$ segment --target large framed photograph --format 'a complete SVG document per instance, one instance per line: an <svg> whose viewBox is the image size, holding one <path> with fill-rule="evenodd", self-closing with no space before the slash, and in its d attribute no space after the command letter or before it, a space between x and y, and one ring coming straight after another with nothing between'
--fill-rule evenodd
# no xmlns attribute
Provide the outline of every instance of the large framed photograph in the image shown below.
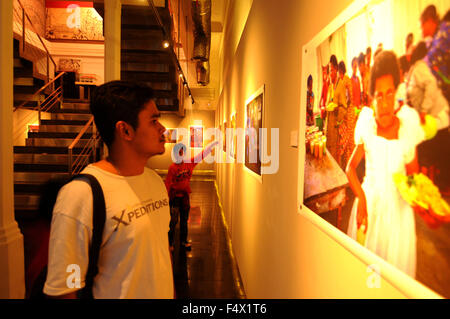
<svg viewBox="0 0 450 319"><path fill-rule="evenodd" d="M263 127L264 101L264 85L254 93L246 100L245 115L245 168L255 176L262 178L261 168L260 135L260 131Z"/></svg>
<svg viewBox="0 0 450 319"><path fill-rule="evenodd" d="M236 113L233 113L231 117L231 125L233 136L232 141L231 139L232 144L230 148L231 155L236 161L237 157L237 144L236 125Z"/></svg>
<svg viewBox="0 0 450 319"><path fill-rule="evenodd" d="M190 147L193 148L202 148L203 146L203 126L189 126L190 132Z"/></svg>
<svg viewBox="0 0 450 319"><path fill-rule="evenodd" d="M432 46L444 38L448 41L449 22L445 20L450 8L448 1L435 1L432 7L420 0L366 0L353 2L348 8L302 48L300 131L305 141L299 154L304 157L303 171L299 179L299 202L308 208L301 213L319 215L332 227L346 234L368 250L411 277L421 282L443 296L450 298L450 249L450 194L449 189L450 148L442 145L450 145L448 113L448 89L439 77L447 71L439 61L450 61L450 52ZM426 94L434 101L436 109L427 108L423 102L423 97L430 82L433 89ZM428 25L434 23L434 32L428 31Z"/></svg>

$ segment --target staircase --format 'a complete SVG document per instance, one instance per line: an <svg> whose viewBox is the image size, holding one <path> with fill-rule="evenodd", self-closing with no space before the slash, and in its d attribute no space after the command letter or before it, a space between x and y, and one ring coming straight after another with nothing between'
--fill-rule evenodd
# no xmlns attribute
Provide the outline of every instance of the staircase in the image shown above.
<svg viewBox="0 0 450 319"><path fill-rule="evenodd" d="M14 146L14 182L15 216L21 227L35 217L38 209L40 193L43 185L51 178L66 177L70 176L68 149L76 137L92 117L87 100L65 100L57 103L46 115L47 119L41 119L38 131L28 131L24 146ZM50 92L46 90L33 97L36 92L44 85L44 81L37 79L33 77L33 63L20 57L18 48L19 42L14 40L14 106L17 107L27 100L26 109L37 107L38 103L44 101ZM92 143L93 131L93 125L91 125L82 136L72 151L73 155L78 156L80 164L77 170L80 170L95 158L89 154L83 148L87 143Z"/></svg>
<svg viewBox="0 0 450 319"><path fill-rule="evenodd" d="M122 5L121 32L121 78L124 80L134 80L144 82L154 89L157 107L161 111L177 112L179 107L179 102L177 94L178 80L176 69L168 50L162 47L163 37L163 33L154 16L150 8L145 6ZM159 7L157 9L163 23L168 31L172 23L168 8Z"/></svg>
<svg viewBox="0 0 450 319"><path fill-rule="evenodd" d="M85 101L80 100L62 103L60 108L51 113L51 119L41 121L38 132L28 132L28 136L26 140L26 146L14 146L14 180L15 214L17 220L33 218L37 211L39 203L39 195L43 185L51 178L62 177L69 177L68 156L68 148L92 116L89 110L89 104ZM77 155L81 153L84 147L92 136L92 128L89 128L86 133L82 135L80 142L73 150L73 154ZM81 155L85 157L86 163L81 168L85 166L88 162L92 162L92 156L86 155Z"/></svg>

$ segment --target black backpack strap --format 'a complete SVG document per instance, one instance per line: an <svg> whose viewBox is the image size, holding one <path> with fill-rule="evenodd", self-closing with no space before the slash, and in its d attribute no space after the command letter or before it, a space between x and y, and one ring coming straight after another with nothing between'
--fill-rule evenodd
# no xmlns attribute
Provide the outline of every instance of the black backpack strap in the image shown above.
<svg viewBox="0 0 450 319"><path fill-rule="evenodd" d="M72 179L86 179L91 186L93 198L93 227L92 240L89 252L89 262L85 280L85 286L79 293L79 297L91 299L93 298L92 290L95 276L98 274L98 262L104 227L106 219L106 209L104 195L101 187L97 179L93 175L87 174L80 174L73 177Z"/></svg>

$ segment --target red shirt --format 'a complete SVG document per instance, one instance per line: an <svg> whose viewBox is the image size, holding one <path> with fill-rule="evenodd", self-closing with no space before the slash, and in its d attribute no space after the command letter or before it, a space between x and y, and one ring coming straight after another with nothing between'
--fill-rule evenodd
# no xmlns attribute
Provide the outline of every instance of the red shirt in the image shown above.
<svg viewBox="0 0 450 319"><path fill-rule="evenodd" d="M190 193L192 192L190 186L190 180L192 176L193 171L197 163L194 163L192 158L191 163L182 163L178 164L174 163L170 165L167 176L165 181L166 187L170 197L176 196L177 193L184 193L182 192Z"/></svg>

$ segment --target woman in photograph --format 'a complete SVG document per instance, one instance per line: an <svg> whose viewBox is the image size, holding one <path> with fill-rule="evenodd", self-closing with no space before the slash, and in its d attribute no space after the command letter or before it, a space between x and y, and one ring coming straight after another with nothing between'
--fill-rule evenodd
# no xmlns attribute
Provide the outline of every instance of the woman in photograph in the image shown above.
<svg viewBox="0 0 450 319"><path fill-rule="evenodd" d="M339 155L339 137L338 109L337 96L336 92L337 90L337 86L339 83L337 74L338 70L338 64L337 59L335 55L331 55L329 64L330 68L330 82L328 90L328 94L326 110L326 128L327 148L332 157L340 164Z"/></svg>
<svg viewBox="0 0 450 319"><path fill-rule="evenodd" d="M322 66L322 88L321 95L319 103L319 108L321 112L321 116L323 121L325 121L326 109L328 94L328 90L330 81L329 74L329 66L328 64L324 66Z"/></svg>
<svg viewBox="0 0 450 319"><path fill-rule="evenodd" d="M362 109L356 124L355 133L355 142L356 146L347 166L347 174L351 188L356 196L349 222L348 235L355 239L359 228L365 233L364 246L377 254L409 275L415 278L416 264L416 235L414 213L412 208L401 196L394 183L393 173L409 174L417 171L418 167L417 162L416 147L424 138L423 131L420 126L420 119L418 113L413 109L405 105L395 114L395 101L396 91L400 81L397 59L394 53L390 51L382 51L375 59L371 71L369 92L373 98L373 108L366 107ZM366 173L362 185L358 180L355 169L364 157L366 162Z"/></svg>
<svg viewBox="0 0 450 319"><path fill-rule="evenodd" d="M335 95L335 102L338 106L337 111L337 121L339 136L339 145L337 162L344 170L346 165L348 157L345 156L346 149L349 143L349 141L354 135L350 136L351 133L349 119L351 122L354 117L354 112L352 117L351 111L349 113L350 108L352 91L352 84L350 79L346 74L346 67L344 62L340 61L338 65L338 82L336 86Z"/></svg>

